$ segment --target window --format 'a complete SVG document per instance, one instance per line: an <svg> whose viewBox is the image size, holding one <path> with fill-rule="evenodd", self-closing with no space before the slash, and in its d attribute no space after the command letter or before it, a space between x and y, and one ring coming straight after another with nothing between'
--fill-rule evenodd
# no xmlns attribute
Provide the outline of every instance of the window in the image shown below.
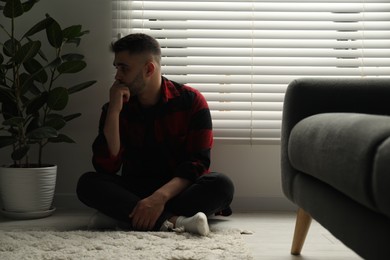
<svg viewBox="0 0 390 260"><path fill-rule="evenodd" d="M243 142L277 142L280 138L280 133L284 93L289 82L298 77L390 77L390 3L386 0L332 0L300 1L296 0L234 1L210 1L206 0L180 1L145 1L113 0L113 37L138 32L150 34L158 40L162 48L163 60L162 68L165 76L180 83L186 83L202 92L208 101L212 114L215 139L232 140Z"/></svg>

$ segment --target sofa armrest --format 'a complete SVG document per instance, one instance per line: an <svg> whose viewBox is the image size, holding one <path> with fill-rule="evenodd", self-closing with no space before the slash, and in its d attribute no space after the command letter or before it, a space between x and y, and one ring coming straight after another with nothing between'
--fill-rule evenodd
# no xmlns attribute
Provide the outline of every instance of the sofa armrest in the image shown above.
<svg viewBox="0 0 390 260"><path fill-rule="evenodd" d="M295 175L298 173L291 165L288 158L287 149L290 133L292 129L298 122L307 117L316 114L338 112L347 112L371 114L386 115L390 115L390 79L384 79L370 78L360 79L340 78L336 79L324 78L303 78L292 81L289 85L286 92L284 102L282 123L281 146L281 158L282 182L283 190L286 196L294 201L291 190L291 186Z"/></svg>

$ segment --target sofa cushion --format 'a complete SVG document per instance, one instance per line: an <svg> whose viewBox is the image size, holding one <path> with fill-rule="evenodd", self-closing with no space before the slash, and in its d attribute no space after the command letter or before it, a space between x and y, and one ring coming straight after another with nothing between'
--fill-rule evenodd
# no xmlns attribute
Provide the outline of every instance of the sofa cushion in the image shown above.
<svg viewBox="0 0 390 260"><path fill-rule="evenodd" d="M376 153L374 163L373 172L373 189L374 199L377 205L381 212L385 213L390 218L390 137L383 142L379 146Z"/></svg>
<svg viewBox="0 0 390 260"><path fill-rule="evenodd" d="M389 167L386 163L386 157L389 162L390 147L384 144L390 136L390 117L386 116L350 113L324 113L308 117L297 123L291 131L288 148L288 156L293 167L302 172L312 176L328 184L356 201L373 209L378 210L385 208L389 211L390 186ZM374 159L378 166L374 175ZM376 156L378 148L383 152ZM380 209L377 206L377 201L382 205Z"/></svg>

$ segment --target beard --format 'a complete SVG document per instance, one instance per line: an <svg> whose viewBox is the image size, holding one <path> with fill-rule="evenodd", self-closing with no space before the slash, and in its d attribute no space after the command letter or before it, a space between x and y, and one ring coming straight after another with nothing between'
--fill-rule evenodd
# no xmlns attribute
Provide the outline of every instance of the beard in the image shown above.
<svg viewBox="0 0 390 260"><path fill-rule="evenodd" d="M130 94L135 96L136 95L142 92L146 87L145 80L144 82L143 77L142 72L141 72L137 74L133 81L126 85L129 89L130 90Z"/></svg>

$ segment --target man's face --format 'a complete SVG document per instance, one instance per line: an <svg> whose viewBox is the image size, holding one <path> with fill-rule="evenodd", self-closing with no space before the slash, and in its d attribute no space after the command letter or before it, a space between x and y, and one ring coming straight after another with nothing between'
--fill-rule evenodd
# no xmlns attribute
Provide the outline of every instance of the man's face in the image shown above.
<svg viewBox="0 0 390 260"><path fill-rule="evenodd" d="M120 84L122 84L129 88L131 95L136 95L142 92L146 87L144 77L144 69L146 64L143 55L131 55L125 51L123 52L119 52L115 54L114 65L117 71L115 76L115 80Z"/></svg>

